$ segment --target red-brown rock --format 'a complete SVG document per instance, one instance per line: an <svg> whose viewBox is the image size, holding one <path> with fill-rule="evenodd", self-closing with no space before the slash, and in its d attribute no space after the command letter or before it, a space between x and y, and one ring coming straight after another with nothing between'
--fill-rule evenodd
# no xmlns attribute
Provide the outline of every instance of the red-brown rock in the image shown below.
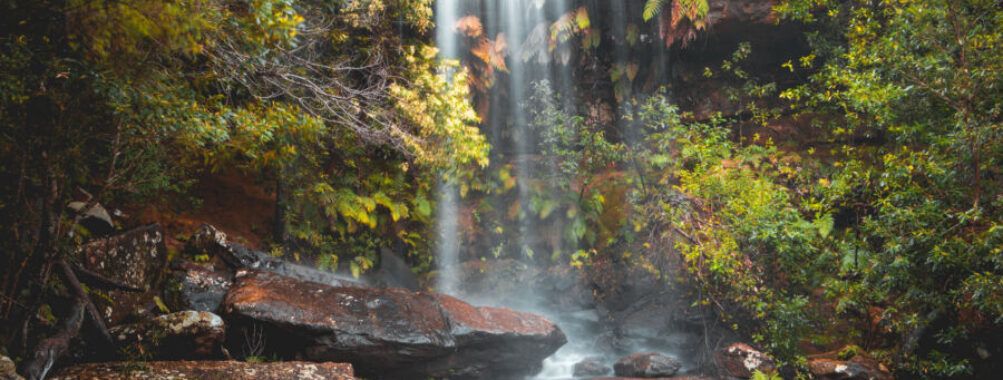
<svg viewBox="0 0 1003 380"><path fill-rule="evenodd" d="M333 287L317 283L298 280L267 272L241 270L237 274L235 284L224 300L223 309L231 316L269 325L289 333L281 339L300 339L305 348L303 354L310 361L350 361L363 376L382 378L418 378L447 376L451 378L513 378L539 368L541 361L566 342L565 336L557 326L539 316L498 308L474 307L452 297L390 288L384 289Z"/></svg>
<svg viewBox="0 0 1003 380"><path fill-rule="evenodd" d="M174 362L147 362L143 363L125 362L96 363L79 365L66 368L58 372L51 380L84 380L175 379L219 379L242 380L278 380L295 379L318 380L355 380L352 364L342 363L281 362L269 363L251 363L231 361L176 361Z"/></svg>

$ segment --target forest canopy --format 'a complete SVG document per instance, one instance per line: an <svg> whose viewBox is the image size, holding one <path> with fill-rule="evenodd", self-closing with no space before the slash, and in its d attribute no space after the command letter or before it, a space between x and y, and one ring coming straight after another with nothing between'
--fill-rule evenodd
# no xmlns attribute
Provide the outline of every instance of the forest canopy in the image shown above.
<svg viewBox="0 0 1003 380"><path fill-rule="evenodd" d="M629 13L620 30L600 18L614 3L580 0L540 21L522 41L508 41L472 14L453 25L433 25L433 0L0 0L0 315L3 352L27 358L30 346L52 330L36 326L49 301L67 294L79 245L91 238L68 203L143 204L172 208L204 174L238 169L275 197L275 227L268 239L275 256L309 257L322 270L345 269L356 277L373 267L379 247L399 242L413 249L406 262L426 276L432 271L437 184L450 182L472 203L469 236L487 236L482 256L597 270L606 262L626 263L655 273L667 283L685 282L699 308L778 358L784 377L808 377L806 346L866 352L904 378L967 378L999 369L1003 333L1003 7L997 0L781 0L773 8L777 23L804 33L805 51L761 75L747 66L756 48L744 41L696 75L653 58L713 49L715 0L626 0L618 6ZM519 176L519 162L507 152L492 152L485 127L501 83L511 78L516 59L520 64L567 67L575 82L571 89L543 80L527 86L526 118L535 163L554 169ZM678 95L704 81L720 84L730 112L687 109ZM466 43L461 61L443 60L430 39L436 28L448 28ZM812 139L772 139L759 134L766 126L794 120ZM586 88L616 111L567 101L585 98L562 93ZM547 233L545 245L516 244L528 224ZM650 257L678 259L680 273L662 273Z"/></svg>

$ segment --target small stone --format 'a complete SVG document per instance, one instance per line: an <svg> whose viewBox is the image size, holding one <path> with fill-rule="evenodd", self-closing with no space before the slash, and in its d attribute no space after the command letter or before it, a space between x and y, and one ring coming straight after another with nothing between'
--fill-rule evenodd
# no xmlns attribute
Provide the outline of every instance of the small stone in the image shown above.
<svg viewBox="0 0 1003 380"><path fill-rule="evenodd" d="M589 377L604 376L610 374L610 368L602 362L602 358L587 358L573 365L573 376L578 377Z"/></svg>
<svg viewBox="0 0 1003 380"><path fill-rule="evenodd" d="M620 359L614 366L614 371L616 376L649 378L662 377L670 377L677 373L683 364L677 359L656 353L647 353L645 354L634 354Z"/></svg>

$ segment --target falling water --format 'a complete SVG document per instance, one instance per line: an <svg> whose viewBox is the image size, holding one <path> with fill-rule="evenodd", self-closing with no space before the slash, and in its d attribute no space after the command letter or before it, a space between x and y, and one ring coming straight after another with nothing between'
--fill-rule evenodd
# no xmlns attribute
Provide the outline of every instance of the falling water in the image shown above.
<svg viewBox="0 0 1003 380"><path fill-rule="evenodd" d="M437 246L436 259L438 273L436 287L439 292L450 294L455 294L457 289L459 258L459 247L458 226L459 206L457 196L458 191L454 182L447 178L440 178L437 188L438 198L438 205L436 219ZM436 43L443 58L456 60L459 56L459 50L457 38L450 27L439 27L436 32ZM459 7L458 0L437 0L435 9L436 25L453 26L459 18Z"/></svg>
<svg viewBox="0 0 1003 380"><path fill-rule="evenodd" d="M439 202L437 218L437 234L439 241L437 245L438 281L436 285L437 291L447 294L456 294L458 278L457 272L459 265L458 210L457 190L455 185L447 180L441 180L438 187L439 193Z"/></svg>
<svg viewBox="0 0 1003 380"><path fill-rule="evenodd" d="M578 58L572 55L566 65L548 56L525 60L522 43L541 25L548 26L557 18L571 10L572 0L482 0L437 0L435 8L436 40L442 58L455 59L462 57L461 36L456 27L458 21L468 15L478 15L485 36L496 41L504 40L507 45L505 64L507 70L488 92L492 108L480 127L492 144L493 158L512 165L513 175L516 179L516 199L523 214L529 214L529 205L534 191L532 179L557 178L559 168L540 164L536 132L531 129L528 110L532 83L542 81L550 82L565 109L576 110L579 100L573 70ZM437 290L461 297L475 304L510 307L541 314L556 322L568 336L569 342L544 362L544 368L534 379L571 379L573 364L590 357L602 357L605 363L615 359L610 352L599 352L594 348L600 319L594 309L571 312L554 310L549 301L526 289L518 304L503 304L489 294L468 294L460 282L460 248L458 215L463 209L456 185L441 180L438 189L437 236ZM562 250L560 239L542 239L540 222L526 215L515 218L519 234L514 246L507 247L508 255L532 260L533 249L544 248L553 252ZM614 17L610 24L615 38L623 38L626 29L625 6L614 0L609 7L610 13L593 17ZM627 62L630 52L620 44L612 54L617 62ZM499 199L487 199L495 210L509 207ZM563 231L562 226L549 225L549 231ZM648 350L652 348L639 344L631 349ZM542 240L548 240L549 246L540 247ZM493 246L500 246L504 242L488 242Z"/></svg>

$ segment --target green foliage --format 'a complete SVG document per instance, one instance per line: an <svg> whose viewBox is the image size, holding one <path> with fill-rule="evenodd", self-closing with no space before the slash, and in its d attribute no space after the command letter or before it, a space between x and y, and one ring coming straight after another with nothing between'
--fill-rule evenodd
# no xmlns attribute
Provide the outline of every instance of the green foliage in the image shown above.
<svg viewBox="0 0 1003 380"><path fill-rule="evenodd" d="M777 374L773 373L765 373L757 370L753 372L751 380L781 380L784 379Z"/></svg>
<svg viewBox="0 0 1003 380"><path fill-rule="evenodd" d="M649 21L662 11L662 7L669 1L667 0L647 0L644 5L643 15L644 21Z"/></svg>
<svg viewBox="0 0 1003 380"><path fill-rule="evenodd" d="M280 252L322 260L328 269L337 268L339 259L356 276L372 267L377 246L396 240L423 248L435 205L429 192L438 172L445 171L454 177L471 176L475 168L487 166L488 145L477 129L463 70L454 73L435 59L436 50L422 41L431 27L431 0L355 1L269 0L118 1L104 0L14 1L0 4L0 191L0 224L3 274L1 314L5 320L31 319L31 312L13 316L15 298L33 305L41 287L33 282L49 271L51 261L66 258L85 238L64 205L85 193L107 206L124 202L166 204L162 198L181 194L204 173L238 168L260 180L268 190L275 191L284 234L273 243L286 246ZM425 264L432 258L424 256L410 259Z"/></svg>
<svg viewBox="0 0 1003 380"><path fill-rule="evenodd" d="M684 15L693 21L699 21L706 17L709 11L709 4L707 0L645 0L642 16L645 21L649 21L663 11L664 6L671 1L673 1L674 13L678 12ZM674 14L673 18L679 17Z"/></svg>
<svg viewBox="0 0 1003 380"><path fill-rule="evenodd" d="M583 239L590 247L596 243L598 218L605 201L601 192L592 181L601 171L612 167L623 159L625 148L622 144L612 143L606 139L603 130L585 125L583 117L572 116L560 107L561 100L546 80L534 84L529 103L534 105L529 108L531 122L530 127L539 132L539 150L542 154L543 174L537 178L539 191L534 194L529 205L530 210L542 220L546 219L560 206L567 207L563 214L567 219L564 223L564 241L576 248Z"/></svg>
<svg viewBox="0 0 1003 380"><path fill-rule="evenodd" d="M752 335L780 359L791 363L799 361L797 343L811 331L813 315L807 307L810 290L819 285L819 276L824 270L811 264L821 248L823 238L831 229L831 217L821 215L809 219L796 207L788 189L777 184L776 177L792 170L775 158L781 155L771 144L742 146L731 141L723 119L715 118L708 124L684 121L685 117L662 96L652 96L641 106L635 119L650 130L645 143L632 151L638 186L631 197L634 204L632 222L635 231L663 231L648 245L657 246L663 240L673 241L708 300L716 306L725 320L742 320L744 332Z"/></svg>
<svg viewBox="0 0 1003 380"><path fill-rule="evenodd" d="M777 150L771 142L733 132L720 118L694 123L659 96L651 97L632 118L650 129L644 144L630 150L637 174L631 223L636 231L668 231L647 245L670 239L684 258L707 300L728 320L741 320L742 328L793 369L803 366L797 344L822 337L811 334L831 326L815 293L822 289L838 315L850 319L839 337L865 343L864 349L894 363L905 378L959 378L971 375L989 351L974 352L966 347L989 347L999 334L1002 311L998 297L1003 271L1000 247L1001 187L995 169L1003 155L1000 144L1000 71L1003 11L992 1L827 2L829 1L783 1L777 9L785 16L819 24L809 36L815 50L783 67L811 78L803 85L788 89L758 82L740 66L750 49L745 44L717 70L706 70L707 77L722 78L723 73L738 85L727 93L732 101L744 104L755 122L765 123L783 115L780 109L763 107L777 94L799 114L814 114L833 148L824 162ZM889 335L874 336L875 328Z"/></svg>
<svg viewBox="0 0 1003 380"><path fill-rule="evenodd" d="M808 112L827 112L842 117L827 126L836 141L862 137L881 138L881 144L865 145L844 143L839 150L841 160L834 165L831 183L818 189L822 203L857 216L841 239L845 252L853 252L853 266L843 265L840 276L829 280L827 287L842 309L862 313L870 306L882 309L880 323L898 335L899 367L911 377L957 377L972 373L972 357L961 354L963 346L985 346L993 335L976 333L998 331L1003 314L996 297L985 296L996 291L1003 276L999 246L1000 182L992 172L1003 157L1000 142L1001 78L1003 10L993 1L935 1L871 2L785 1L778 9L784 16L821 24L833 32L814 36L815 53L803 63L825 58L806 85L782 92L782 96ZM920 349L920 337L933 337L936 343Z"/></svg>

